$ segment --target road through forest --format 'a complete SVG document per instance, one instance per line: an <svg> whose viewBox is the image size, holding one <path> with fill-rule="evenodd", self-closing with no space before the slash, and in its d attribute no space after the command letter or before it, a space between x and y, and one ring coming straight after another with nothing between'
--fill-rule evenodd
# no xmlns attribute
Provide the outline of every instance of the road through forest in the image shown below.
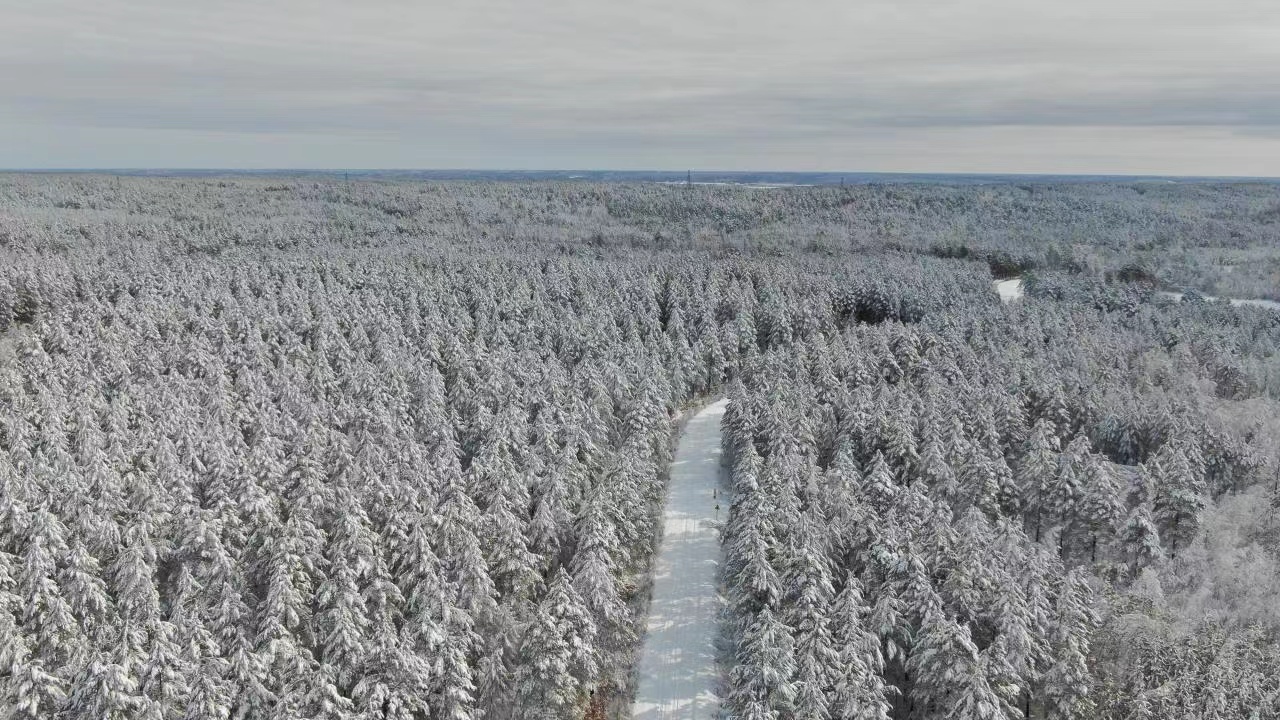
<svg viewBox="0 0 1280 720"><path fill-rule="evenodd" d="M1021 277L1001 281L999 280L992 282L1002 301L1006 303L1022 298L1024 294ZM1280 310L1280 302L1266 299L1236 298L1227 298L1230 304L1237 307L1245 306L1258 307L1273 310ZM1181 302L1184 294L1179 292L1157 291L1158 294L1177 302ZM1210 295L1201 295L1207 302L1214 302L1220 298Z"/></svg>
<svg viewBox="0 0 1280 720"><path fill-rule="evenodd" d="M728 400L720 400L702 409L686 424L671 467L662 541L655 563L652 600L639 666L639 682L632 715L635 720L709 720L718 714L721 673L715 660L720 602L717 586L721 549L716 523L728 510L728 499L712 495L719 484L721 453L721 422Z"/></svg>

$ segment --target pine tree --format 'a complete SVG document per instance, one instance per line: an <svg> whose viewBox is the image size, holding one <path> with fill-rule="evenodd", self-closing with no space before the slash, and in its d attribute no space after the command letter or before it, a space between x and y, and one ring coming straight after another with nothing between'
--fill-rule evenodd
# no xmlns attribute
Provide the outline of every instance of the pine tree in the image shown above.
<svg viewBox="0 0 1280 720"><path fill-rule="evenodd" d="M835 682L830 693L831 717L843 720L888 720L891 706L886 698L889 690L882 676L885 663L881 647L881 639L869 626L871 611L864 603L861 584L855 576L850 575L832 607L830 624L833 629L839 657L831 667Z"/></svg>
<svg viewBox="0 0 1280 720"><path fill-rule="evenodd" d="M994 657L990 655L980 654L973 665L969 665L959 671L953 698L949 696L946 709L941 716L958 720L1005 720L1016 716L1015 712L1008 704L989 680L990 671L989 666Z"/></svg>
<svg viewBox="0 0 1280 720"><path fill-rule="evenodd" d="M1034 425L1017 464L1015 479L1018 489L1021 507L1035 542L1040 543L1045 517L1053 518L1053 509L1050 497L1059 474L1058 444L1053 425L1043 418Z"/></svg>
<svg viewBox="0 0 1280 720"><path fill-rule="evenodd" d="M1084 484L1087 480L1086 471L1087 458L1090 454L1090 445L1087 436L1079 435L1073 439L1059 456L1058 471L1056 481L1052 484L1047 497L1050 514L1062 524L1058 534L1060 555L1066 559L1072 545L1076 528L1079 522L1083 504Z"/></svg>
<svg viewBox="0 0 1280 720"><path fill-rule="evenodd" d="M116 604L122 617L127 621L143 625L153 622L160 617L159 594L154 582L156 554L150 542L148 530L135 526L126 533L127 544L117 557L112 569L112 584L115 591Z"/></svg>
<svg viewBox="0 0 1280 720"><path fill-rule="evenodd" d="M480 543L472 528L477 526L479 511L462 490L459 483L451 482L443 491L438 515L440 524L437 534L436 554L440 557L448 581L457 585L463 602L462 609L479 623L484 624L492 618L497 608L498 591L492 580Z"/></svg>
<svg viewBox="0 0 1280 720"><path fill-rule="evenodd" d="M597 654L594 649L597 629L582 598L574 588L568 574L562 570L555 576L538 606L519 648L515 691L518 716L530 720L537 718L568 717L583 699L587 688L593 684L599 671Z"/></svg>
<svg viewBox="0 0 1280 720"><path fill-rule="evenodd" d="M226 720L230 717L232 700L229 692L221 677L225 664L220 661L211 659L205 661L200 669L194 675L190 699L186 705L182 720Z"/></svg>
<svg viewBox="0 0 1280 720"><path fill-rule="evenodd" d="M51 716L60 707L66 696L65 681L47 671L39 660L32 658L24 639L14 623L14 619L6 603L0 600L0 668L4 668L7 676L4 683L3 705L10 710L4 717L19 720L35 720Z"/></svg>
<svg viewBox="0 0 1280 720"><path fill-rule="evenodd" d="M70 608L88 635L96 642L104 642L106 633L115 623L112 602L103 579L98 560L90 554L84 543L77 538L71 541L65 563L59 572L58 583Z"/></svg>
<svg viewBox="0 0 1280 720"><path fill-rule="evenodd" d="M947 462L941 440L936 437L930 437L924 442L916 468L915 477L924 482L931 497L943 499L948 498L954 498L957 490L955 473Z"/></svg>
<svg viewBox="0 0 1280 720"><path fill-rule="evenodd" d="M804 516L800 530L794 535L785 581L787 592L786 622L794 637L796 670L792 680L797 692L792 709L797 715L816 719L829 717L830 689L834 684L833 671L839 659L838 649L828 621L827 609L834 596L826 547L812 521Z"/></svg>
<svg viewBox="0 0 1280 720"><path fill-rule="evenodd" d="M731 569L730 585L733 593L731 599L740 617L749 617L762 607L778 607L782 594L782 582L770 559L770 547L762 530L763 520L754 511L746 511L740 518L742 523L730 541L729 551L737 569ZM751 503L750 499L735 497L735 503Z"/></svg>
<svg viewBox="0 0 1280 720"><path fill-rule="evenodd" d="M1139 571L1162 557L1164 553L1159 532L1154 520L1150 504L1151 489L1154 482L1150 469L1145 465L1140 465L1138 479L1131 494L1132 507L1121 531L1120 539L1130 560L1132 574L1135 578Z"/></svg>
<svg viewBox="0 0 1280 720"><path fill-rule="evenodd" d="M337 669L336 679L340 688L350 688L358 678L358 670L363 662L367 651L365 633L369 623L355 580L355 569L344 563L338 563L332 568L330 576L321 583L317 593L317 601L320 609L316 615L317 639L321 645L321 661Z"/></svg>
<svg viewBox="0 0 1280 720"><path fill-rule="evenodd" d="M384 720L412 720L429 715L428 697L432 686L431 668L427 661L402 647L391 628L384 626L370 643L370 649L360 669L359 679L351 693L354 705L362 717Z"/></svg>
<svg viewBox="0 0 1280 720"><path fill-rule="evenodd" d="M1053 720L1079 720L1095 717L1096 709L1090 695L1093 678L1088 666L1089 638L1098 623L1098 618L1089 605L1092 593L1083 574L1078 569L1067 573L1058 592L1054 616L1049 635L1049 641L1052 645L1052 659L1044 674L1042 688L1047 717Z"/></svg>
<svg viewBox="0 0 1280 720"><path fill-rule="evenodd" d="M999 516L1005 508L1008 482L1007 474L1009 469L1002 458L993 458L977 446L964 440L957 451L960 455L959 484L964 502L952 504L956 509L974 507L991 517Z"/></svg>
<svg viewBox="0 0 1280 720"><path fill-rule="evenodd" d="M887 461L898 470L897 476L902 484L909 485L914 476L915 469L919 460L916 438L912 429L913 417L909 406L902 397L898 396L895 408L886 408L887 412L880 416L878 434L880 438L879 446Z"/></svg>
<svg viewBox="0 0 1280 720"><path fill-rule="evenodd" d="M616 542L607 519L602 517L590 519L601 512L588 510L587 517L581 525L577 550L570 565L574 586L590 611L597 626L612 643L623 643L630 628L630 613L619 592L616 578L618 573L611 561ZM598 507L597 503L589 503L588 508Z"/></svg>
<svg viewBox="0 0 1280 720"><path fill-rule="evenodd" d="M1195 535L1199 522L1199 517L1207 502L1202 474L1196 470L1181 444L1167 443L1157 454L1150 466L1155 492L1153 500L1153 517L1161 531L1161 537L1168 548L1171 558L1176 558L1178 547L1187 545Z"/></svg>
<svg viewBox="0 0 1280 720"><path fill-rule="evenodd" d="M864 492L871 500L874 507L880 512L885 512L896 503L900 495L900 489L889 466L881 452L876 451L868 467L864 482Z"/></svg>
<svg viewBox="0 0 1280 720"><path fill-rule="evenodd" d="M986 719L996 717L990 691L978 662L978 650L967 627L958 623L935 606L925 609L919 631L914 640L906 666L912 680L909 695L914 706L926 713L937 713L944 717L960 717L959 713L974 713L965 717Z"/></svg>
<svg viewBox="0 0 1280 720"><path fill-rule="evenodd" d="M298 637L304 642L310 641L308 629L311 617L310 602L313 591L311 574L308 570L309 561L303 527L308 521L295 514L284 524L282 535L275 543L268 562L266 594L258 614L257 644L263 645Z"/></svg>
<svg viewBox="0 0 1280 720"><path fill-rule="evenodd" d="M70 606L64 598L53 578L56 568L53 557L46 548L48 534L39 530L42 515L52 517L47 513L39 513L36 518L32 536L28 541L23 557L23 563L17 574L17 593L22 599L20 607L23 631L31 640L32 656L53 665L61 665L66 659L75 655L83 645L83 638Z"/></svg>
<svg viewBox="0 0 1280 720"><path fill-rule="evenodd" d="M562 543L562 536L570 523L570 515L567 505L567 490L559 472L552 472L540 480L528 529L529 549L535 553L543 571L554 569L554 564L558 561ZM558 460L562 462L574 462L567 460Z"/></svg>
<svg viewBox="0 0 1280 720"><path fill-rule="evenodd" d="M540 580L537 570L538 558L531 553L526 544L525 533L526 523L511 507L519 499L508 492L500 492L492 501L482 523L481 533L489 560L490 574L500 595L514 594L526 597L535 590Z"/></svg>
<svg viewBox="0 0 1280 720"><path fill-rule="evenodd" d="M88 662L72 683L71 692L62 711L69 718L92 718L104 720L133 720L143 711L147 704L146 699L139 695L136 683L122 666L109 662L105 657L97 657Z"/></svg>
<svg viewBox="0 0 1280 720"><path fill-rule="evenodd" d="M440 666L434 692L436 697L431 704L435 709L435 716L443 720L472 720L479 717L475 707L476 688L473 679L473 671L467 660L467 649L478 643L472 632L455 619L446 629L446 634L439 654Z"/></svg>
<svg viewBox="0 0 1280 720"><path fill-rule="evenodd" d="M1098 455L1091 453L1085 456L1082 504L1081 512L1090 533L1090 562L1096 562L1099 538L1113 534L1124 515L1123 498L1120 484L1113 469L1106 459Z"/></svg>
<svg viewBox="0 0 1280 720"><path fill-rule="evenodd" d="M321 664L310 677L298 678L305 683L305 691L299 711L303 716L320 720L347 720L353 716L354 705L350 699L341 693L337 685L337 669L330 665Z"/></svg>
<svg viewBox="0 0 1280 720"><path fill-rule="evenodd" d="M176 717L186 703L191 692L188 676L192 669L181 657L181 652L175 642L176 629L170 622L158 621L150 628L150 647L148 656L138 672L140 692L160 709L163 717Z"/></svg>
<svg viewBox="0 0 1280 720"><path fill-rule="evenodd" d="M737 664L730 672L730 689L728 701L736 716L748 717L780 718L789 716L797 690L791 679L795 672L794 641L789 630L766 606L761 609L742 635L736 655Z"/></svg>

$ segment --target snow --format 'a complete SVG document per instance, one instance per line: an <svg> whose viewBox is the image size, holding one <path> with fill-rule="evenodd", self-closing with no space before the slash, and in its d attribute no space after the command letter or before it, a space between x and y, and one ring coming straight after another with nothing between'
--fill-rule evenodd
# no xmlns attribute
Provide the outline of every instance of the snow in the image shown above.
<svg viewBox="0 0 1280 720"><path fill-rule="evenodd" d="M1023 296L1022 280L1018 278L997 281L993 283L1002 301L1006 303L1019 299ZM1228 298L1231 306L1252 306L1276 310L1280 310L1280 302L1262 299L1246 299ZM1183 293L1159 291L1160 295L1171 299L1179 303L1183 297ZM1212 302L1219 299L1213 296L1204 295L1205 300Z"/></svg>
<svg viewBox="0 0 1280 720"><path fill-rule="evenodd" d="M1247 299L1227 298L1232 306L1253 306L1276 310L1280 310L1280 302L1263 299ZM1160 291L1159 294L1180 303L1184 294L1176 292ZM1216 301L1218 298L1214 296L1203 295L1204 299L1210 302Z"/></svg>
<svg viewBox="0 0 1280 720"><path fill-rule="evenodd" d="M1023 297L1022 281L1019 277L1007 280L993 282L1002 302L1008 303Z"/></svg>
<svg viewBox="0 0 1280 720"><path fill-rule="evenodd" d="M639 682L632 717L638 720L712 719L718 713L720 676L715 645L721 601L717 590L718 570L721 554L718 521L728 510L727 498L713 496L721 470L721 422L728 400L720 400L705 407L689 421L678 447L671 468L662 542L655 562L653 594L645 639L638 668Z"/></svg>

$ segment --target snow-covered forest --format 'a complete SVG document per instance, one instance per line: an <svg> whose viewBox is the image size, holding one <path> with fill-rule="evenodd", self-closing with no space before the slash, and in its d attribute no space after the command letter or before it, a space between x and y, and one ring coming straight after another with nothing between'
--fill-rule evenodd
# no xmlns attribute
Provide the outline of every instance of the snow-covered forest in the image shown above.
<svg viewBox="0 0 1280 720"><path fill-rule="evenodd" d="M0 718L323 718L536 720L625 717L670 459L682 412L727 394L724 437L734 495L723 525L727 717L757 719L1280 718L1280 311L1159 295L1161 287L1231 297L1280 297L1280 191L1269 185L886 186L759 189L570 183L360 183L279 177L206 179L0 176ZM1022 276L1026 296L1002 303L992 278Z"/></svg>

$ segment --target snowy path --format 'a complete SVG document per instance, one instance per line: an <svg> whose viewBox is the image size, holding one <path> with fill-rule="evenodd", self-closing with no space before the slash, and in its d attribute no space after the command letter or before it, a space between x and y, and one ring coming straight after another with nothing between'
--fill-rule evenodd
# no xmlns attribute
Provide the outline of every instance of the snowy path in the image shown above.
<svg viewBox="0 0 1280 720"><path fill-rule="evenodd" d="M720 602L717 590L717 575L721 554L719 536L714 524L729 504L712 496L719 484L721 449L721 421L728 400L720 400L702 409L688 423L680 440L671 469L662 543L655 562L653 595L639 668L639 682L632 716L637 720L711 720L718 713L720 676L715 650Z"/></svg>
<svg viewBox="0 0 1280 720"><path fill-rule="evenodd" d="M993 281L995 288L1003 302L1007 303L1021 298L1024 294L1021 278L1014 278L1009 280ZM1236 307L1245 306L1260 307L1275 310L1280 310L1280 302L1263 299L1249 299L1227 298L1231 305ZM1179 303L1183 297L1183 293L1164 291L1157 291L1158 295L1168 298ZM1206 301L1213 302L1220 299L1214 296L1201 295Z"/></svg>
<svg viewBox="0 0 1280 720"><path fill-rule="evenodd" d="M1275 310L1280 310L1280 303L1272 300L1258 299L1248 299L1228 298L1229 303L1233 306L1247 306L1260 307ZM1159 295L1169 298L1175 302L1181 302L1185 293L1163 291L1159 291ZM1209 295L1201 295L1207 302L1214 302L1218 300L1218 297Z"/></svg>

